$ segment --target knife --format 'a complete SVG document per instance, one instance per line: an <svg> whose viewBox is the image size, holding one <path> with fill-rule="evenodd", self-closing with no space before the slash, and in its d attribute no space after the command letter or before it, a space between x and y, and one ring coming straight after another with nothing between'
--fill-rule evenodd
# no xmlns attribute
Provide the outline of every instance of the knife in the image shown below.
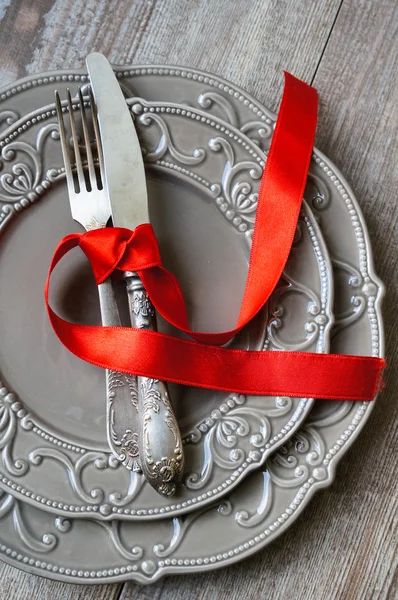
<svg viewBox="0 0 398 600"><path fill-rule="evenodd" d="M92 53L87 56L86 61L92 91L94 95L102 144L105 179L105 185L108 191L113 221L113 225L133 230L139 224L149 222L147 191L145 173L140 145L132 118L121 89L111 66L107 59L101 53ZM158 492L167 496L173 495L176 489L176 484L182 477L184 459L182 441L177 421L175 417L166 383L152 378L137 377L138 389L138 441L141 469L147 480ZM129 305L130 319L132 327L144 329L156 330L156 317L154 308L142 283L137 274L128 272L125 276Z"/></svg>

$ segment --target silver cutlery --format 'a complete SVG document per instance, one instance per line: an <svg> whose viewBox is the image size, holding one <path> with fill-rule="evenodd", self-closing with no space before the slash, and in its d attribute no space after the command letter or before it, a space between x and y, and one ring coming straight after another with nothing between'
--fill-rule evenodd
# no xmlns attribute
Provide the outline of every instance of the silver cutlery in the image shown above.
<svg viewBox="0 0 398 600"><path fill-rule="evenodd" d="M147 193L145 173L141 150L134 124L120 87L110 64L104 56L98 53L92 53L87 57L86 62L96 106L93 118L98 118L104 165L104 184L108 192L114 226L134 229L138 224L149 222ZM166 383L152 378L138 377L138 440L141 468L148 481L159 493L169 496L174 494L177 483L182 477L184 459L182 441L178 425L169 396ZM141 281L136 273L125 273L131 323L133 327L156 330L155 310Z"/></svg>
<svg viewBox="0 0 398 600"><path fill-rule="evenodd" d="M71 212L73 218L87 230L105 227L111 214L107 191L103 185L104 170L100 144L95 145L100 168L100 175L96 173L83 97L79 88L78 95L83 133L83 142L85 161L87 163L89 186L86 181L80 147L81 141L78 137L74 111L78 106L72 102L70 91L67 89L67 102L63 109L58 92L55 92L56 106ZM135 377L106 370L107 407L106 411L107 423L107 436L109 445L114 454L127 469L134 471L140 471L138 440L137 383ZM98 286L102 325L107 326L117 326L121 324L117 305L111 280L107 280ZM66 132L63 112L66 108L69 113L74 161L75 178L72 170L71 151ZM99 139L98 125L95 118L93 119L95 138Z"/></svg>

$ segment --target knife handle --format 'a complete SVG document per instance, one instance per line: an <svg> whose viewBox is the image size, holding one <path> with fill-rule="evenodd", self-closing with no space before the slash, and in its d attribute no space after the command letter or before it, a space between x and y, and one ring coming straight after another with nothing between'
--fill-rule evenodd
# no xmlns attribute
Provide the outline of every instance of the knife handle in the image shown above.
<svg viewBox="0 0 398 600"><path fill-rule="evenodd" d="M106 403L106 418L108 443L114 455L129 470L139 472L141 471L139 458L138 435L137 377L106 370L106 388L107 392ZM98 288L102 326L120 326L120 319L116 300L111 280L110 277L97 287Z"/></svg>
<svg viewBox="0 0 398 600"><path fill-rule="evenodd" d="M175 492L177 483L182 477L184 462L182 439L170 399L166 382L146 377L137 377L138 383L138 400L139 434L138 438L142 471L150 484L155 488L157 492L166 496L172 496ZM141 281L136 273L125 273L131 323L132 327L156 331L156 319L155 310Z"/></svg>

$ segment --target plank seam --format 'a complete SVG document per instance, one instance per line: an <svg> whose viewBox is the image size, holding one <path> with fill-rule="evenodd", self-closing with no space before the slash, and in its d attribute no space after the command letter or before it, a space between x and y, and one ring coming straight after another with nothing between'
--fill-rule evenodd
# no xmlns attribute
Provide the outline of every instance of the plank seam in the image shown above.
<svg viewBox="0 0 398 600"><path fill-rule="evenodd" d="M318 61L312 78L309 85L313 85L315 79L327 47L332 34L334 28L341 10L344 0L341 0L340 4L336 12L336 14L325 42L325 43Z"/></svg>

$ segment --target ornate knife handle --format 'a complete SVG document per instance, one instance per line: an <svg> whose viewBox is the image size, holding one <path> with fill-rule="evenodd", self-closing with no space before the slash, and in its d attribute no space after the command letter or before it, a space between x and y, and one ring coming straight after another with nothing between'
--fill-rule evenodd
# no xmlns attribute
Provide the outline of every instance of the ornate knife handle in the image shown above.
<svg viewBox="0 0 398 600"><path fill-rule="evenodd" d="M106 408L107 437L109 446L116 457L127 469L134 471L141 471L139 458L138 437L138 406L137 377L106 370L106 387L107 393ZM107 326L120 326L120 318L111 279L107 280L98 286L102 325Z"/></svg>
<svg viewBox="0 0 398 600"><path fill-rule="evenodd" d="M184 462L182 440L177 421L170 400L166 382L144 377L137 377L138 386L139 450L142 470L149 483L161 494L171 497L175 492L177 483L182 477ZM156 330L156 321L155 310L141 281L136 273L125 273L129 303L130 317L132 327L152 330Z"/></svg>

